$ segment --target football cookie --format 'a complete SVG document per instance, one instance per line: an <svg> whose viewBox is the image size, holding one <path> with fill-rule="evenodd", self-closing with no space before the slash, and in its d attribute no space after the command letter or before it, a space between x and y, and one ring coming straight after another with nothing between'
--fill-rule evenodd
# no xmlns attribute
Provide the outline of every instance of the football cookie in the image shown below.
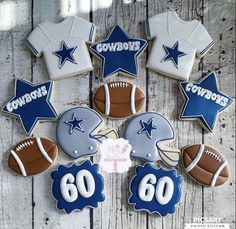
<svg viewBox="0 0 236 229"><path fill-rule="evenodd" d="M196 20L188 21L184 21L173 11L169 11L154 16L148 19L146 25L147 35L148 39L153 40L152 48L149 55L147 63L147 67L152 70L160 73L167 76L174 78L178 80L188 80L191 73L194 62L196 57L201 57L205 55L210 49L213 45L213 42L205 27L200 23L202 22Z"/></svg>
<svg viewBox="0 0 236 229"><path fill-rule="evenodd" d="M49 139L43 138L29 138L20 142L16 145L10 150L10 154L8 160L8 165L11 170L17 174L24 176L32 176L40 173L48 169L53 163L56 159L58 152L58 148L55 142Z"/></svg>
<svg viewBox="0 0 236 229"><path fill-rule="evenodd" d="M214 72L213 72L201 79L197 82L182 82L179 84L181 92L185 100L180 116L180 120L199 120L203 127L208 131L212 132L216 125L218 114L227 108L233 103L233 99L223 93L219 91L218 82L216 76Z"/></svg>
<svg viewBox="0 0 236 229"><path fill-rule="evenodd" d="M116 25L111 32L109 36L106 40L97 42L98 43L93 44L90 48L93 54L102 59L102 79L106 79L119 73L129 76L134 77L138 77L138 65L137 60L139 56L140 56L147 46L147 41L142 39L132 38L118 25Z"/></svg>
<svg viewBox="0 0 236 229"><path fill-rule="evenodd" d="M94 154L98 151L99 142L110 136L115 137L114 131L109 130L104 132L99 132L103 126L103 120L101 116L96 112L90 108L82 107L77 107L69 110L64 113L60 118L57 125L56 134L57 140L63 152L75 159L82 156L88 156Z"/></svg>
<svg viewBox="0 0 236 229"><path fill-rule="evenodd" d="M183 165L187 173L196 181L201 184L205 186L212 186L210 187L218 186L224 184L228 180L230 171L228 163L225 159L222 154L215 149L209 146L201 144L196 144L189 146L185 147L182 151L183 155Z"/></svg>
<svg viewBox="0 0 236 229"><path fill-rule="evenodd" d="M87 46L87 43L91 43L94 41L96 28L95 25L79 17L75 16L67 17L62 22L58 23L52 23L47 21L40 24L31 32L26 42L27 45L35 56L39 57L43 55L48 71L50 79L55 80L61 79L67 77L73 76L89 71L93 70L91 60Z"/></svg>
<svg viewBox="0 0 236 229"><path fill-rule="evenodd" d="M24 80L16 79L15 82L15 95L10 100L2 109L2 111L10 115L19 117L26 133L29 135L32 133L35 126L39 120L46 120L57 119L57 115L50 101L52 89L52 81L48 81L43 83L37 84L33 84Z"/></svg>
<svg viewBox="0 0 236 229"><path fill-rule="evenodd" d="M137 113L143 106L145 101L145 97L143 93L139 88L132 84L125 82L110 82L112 83L105 84L98 89L95 94L93 100L95 106L98 111L112 118L125 118L133 115Z"/></svg>
<svg viewBox="0 0 236 229"><path fill-rule="evenodd" d="M149 163L144 164L136 166L136 173L132 180L130 184L130 191L131 195L129 199L129 203L133 205L136 211L146 211L151 214L152 213L156 213L163 217L169 214L173 214L175 211L175 205L180 201L181 195L181 188L182 176L178 176L175 169L168 170L161 167L159 168L155 167Z"/></svg>
<svg viewBox="0 0 236 229"><path fill-rule="evenodd" d="M121 138L117 139L105 139L99 147L99 151L100 159L99 164L101 168L101 170L110 173L120 173L127 172L132 164L130 157L130 154L132 147L129 143L128 140L122 139L124 138Z"/></svg>
<svg viewBox="0 0 236 229"><path fill-rule="evenodd" d="M102 202L106 199L102 192L104 188L104 181L102 176L98 172L99 169L97 164L93 164L88 160L80 164L72 164L71 166L59 165L57 169L51 173L52 183L52 193L57 202L57 207L59 210L63 210L68 214L76 210L81 211L86 207L94 208L98 207L98 202Z"/></svg>
<svg viewBox="0 0 236 229"><path fill-rule="evenodd" d="M177 166L179 160L180 154L180 150L176 149L168 148L163 144L175 139L174 138L174 132L172 127L168 120L163 116L155 112L147 112L136 116L128 123L124 133L124 138L128 140L132 147L131 156L135 158L139 158L150 162L162 160L166 165L173 166Z"/></svg>

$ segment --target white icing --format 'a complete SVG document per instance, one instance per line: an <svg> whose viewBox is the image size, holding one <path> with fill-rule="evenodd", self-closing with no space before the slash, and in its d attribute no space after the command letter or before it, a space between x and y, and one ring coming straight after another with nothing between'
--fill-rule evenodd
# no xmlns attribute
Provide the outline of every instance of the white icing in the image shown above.
<svg viewBox="0 0 236 229"><path fill-rule="evenodd" d="M140 48L140 41L130 41L128 42L122 42L104 43L100 43L96 45L96 48L97 52L117 52L115 51L119 52L124 50L125 51L138 51Z"/></svg>
<svg viewBox="0 0 236 229"><path fill-rule="evenodd" d="M197 154L192 162L187 166L185 170L187 171L185 172L189 172L196 166L200 159L203 153L205 148L204 144L202 144L199 149L197 153Z"/></svg>
<svg viewBox="0 0 236 229"><path fill-rule="evenodd" d="M143 201L149 202L153 199L155 191L155 187L152 185L156 183L156 176L153 174L148 174L144 176L140 182L138 188L138 194L139 198ZM146 183L149 181L151 183Z"/></svg>
<svg viewBox="0 0 236 229"><path fill-rule="evenodd" d="M60 181L60 187L61 193L64 199L68 202L74 202L78 197L78 192L76 187L73 183L75 180L74 176L70 173L68 173L63 176ZM68 183L69 182L71 183Z"/></svg>
<svg viewBox="0 0 236 229"><path fill-rule="evenodd" d="M105 93L105 98L106 102L105 107L105 114L108 115L109 115L110 111L110 98L109 89L107 84L104 85Z"/></svg>
<svg viewBox="0 0 236 229"><path fill-rule="evenodd" d="M47 152L45 150L43 146L40 138L36 138L37 143L40 151L45 158L48 162L53 163L53 161L49 156Z"/></svg>
<svg viewBox="0 0 236 229"><path fill-rule="evenodd" d="M132 88L130 102L130 106L132 114L135 114L136 113L135 104L135 98L136 86L134 85L133 84Z"/></svg>
<svg viewBox="0 0 236 229"><path fill-rule="evenodd" d="M78 172L76 176L76 182L77 188L79 192L83 197L88 198L92 196L94 194L95 190L95 183L93 175L87 170L83 169ZM86 180L87 185L87 189L85 185L85 180Z"/></svg>
<svg viewBox="0 0 236 229"><path fill-rule="evenodd" d="M16 153L12 150L11 149L11 153L14 158L16 161L18 165L23 176L27 176L27 174L25 170L24 166L22 162Z"/></svg>
<svg viewBox="0 0 236 229"><path fill-rule="evenodd" d="M217 170L214 174L213 177L211 181L211 187L214 187L217 179L222 170L223 170L228 163L227 162L226 160Z"/></svg>
<svg viewBox="0 0 236 229"><path fill-rule="evenodd" d="M116 87L127 87L130 85L126 82L111 82L110 84L109 82L109 87L113 88Z"/></svg>
<svg viewBox="0 0 236 229"><path fill-rule="evenodd" d="M166 176L160 178L157 183L156 193L155 194L157 202L163 205L167 204L171 199L173 195L174 191L174 184L171 178ZM165 194L164 191L164 187L165 189ZM166 185L166 189L165 187Z"/></svg>
<svg viewBox="0 0 236 229"><path fill-rule="evenodd" d="M24 148L26 147L34 144L34 141L30 140L27 140L23 142L18 145L17 144L16 151L20 151Z"/></svg>

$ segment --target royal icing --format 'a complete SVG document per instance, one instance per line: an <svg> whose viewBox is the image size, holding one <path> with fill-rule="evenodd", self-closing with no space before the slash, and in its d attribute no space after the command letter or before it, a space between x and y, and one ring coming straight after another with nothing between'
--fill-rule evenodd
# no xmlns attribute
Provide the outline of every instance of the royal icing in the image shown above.
<svg viewBox="0 0 236 229"><path fill-rule="evenodd" d="M20 118L21 122L26 133L29 135L32 133L35 126L39 120L47 120L56 119L57 115L50 101L51 94L52 88L52 81L48 81L43 83L37 84L33 84L24 80L16 79L15 82L15 95L7 103L2 109L2 111L10 115L16 116Z"/></svg>
<svg viewBox="0 0 236 229"><path fill-rule="evenodd" d="M206 54L213 45L213 41L205 28L200 22L196 20L190 21L184 21L179 18L177 14L173 11L169 11L157 15L147 20L147 27L146 25L148 39L154 39L151 51L148 58L147 67L153 70L161 73L167 76L172 77L178 80L188 80L193 66L194 62L196 56L201 57Z"/></svg>
<svg viewBox="0 0 236 229"><path fill-rule="evenodd" d="M196 82L197 83L191 82L180 82L179 86L185 100L179 119L186 120L192 119L193 120L198 119L201 123L205 129L211 132L213 131L216 125L218 114L224 110L228 107L233 103L233 99L219 91L218 82L216 76L214 72L213 72Z"/></svg>
<svg viewBox="0 0 236 229"><path fill-rule="evenodd" d="M124 133L124 138L127 139L132 146L131 155L133 157L142 159L146 161L156 161L161 160L165 163L170 166L176 166L179 161L180 151L177 149L168 149L162 145L167 141L174 140L174 132L172 127L167 119L161 115L155 112L147 112L136 116L128 123Z"/></svg>
<svg viewBox="0 0 236 229"><path fill-rule="evenodd" d="M80 164L73 164L70 166L59 165L57 169L51 173L52 181L52 193L54 197L57 201L57 207L59 210L63 210L68 214L76 210L82 211L86 207L94 208L98 206L98 202L103 202L105 199L104 195L102 192L104 188L104 181L102 176L98 172L98 164L93 164L88 160Z"/></svg>
<svg viewBox="0 0 236 229"><path fill-rule="evenodd" d="M99 114L93 110L89 108L83 107L77 107L69 110L64 113L60 118L58 122L56 132L57 140L64 153L68 155L73 158L79 158L77 157L92 155L98 151L98 146L99 140L105 135L110 133L101 134L97 132L99 128L102 128L103 120Z"/></svg>
<svg viewBox="0 0 236 229"><path fill-rule="evenodd" d="M66 17L62 22L55 24L47 21L40 24L32 31L27 40L26 43L33 53L38 57L42 55L44 56L50 78L54 80L76 75L85 72L89 71L93 69L90 56L87 47L86 43L90 43L94 41L95 37L95 25L83 19L76 16L71 17Z"/></svg>
<svg viewBox="0 0 236 229"><path fill-rule="evenodd" d="M182 181L182 176L178 176L175 169L168 170L161 167L157 168L150 164L149 162L144 165L140 165L136 166L136 173L132 180L130 184L130 189L131 195L129 199L129 203L133 205L136 211L146 211L149 213L156 213L161 216L165 216L168 214L173 214L175 211L175 205L180 201L181 195L181 190L180 186Z"/></svg>
<svg viewBox="0 0 236 229"><path fill-rule="evenodd" d="M118 25L116 25L111 32L109 36L106 40L97 42L90 47L90 50L96 55L102 59L102 78L105 79L117 74L120 73L133 77L138 77L138 69L137 58L140 56L147 46L147 41L142 39L132 38Z"/></svg>
<svg viewBox="0 0 236 229"><path fill-rule="evenodd" d="M118 138L120 139L105 139L99 147L99 151L100 159L99 164L102 170L111 173L115 172L116 173L120 173L127 172L132 164L130 157L130 153L132 148L128 141L122 138Z"/></svg>

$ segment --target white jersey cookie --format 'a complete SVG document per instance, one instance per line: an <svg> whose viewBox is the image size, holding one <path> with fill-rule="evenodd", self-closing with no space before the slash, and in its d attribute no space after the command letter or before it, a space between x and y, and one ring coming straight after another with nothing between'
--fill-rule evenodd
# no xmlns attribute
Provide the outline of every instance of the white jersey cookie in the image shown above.
<svg viewBox="0 0 236 229"><path fill-rule="evenodd" d="M76 75L82 73L89 71L93 69L90 56L86 44L87 42L90 43L94 41L95 37L95 25L83 19L76 16L65 18L62 22L55 24L47 21L40 24L32 31L27 40L26 43L33 53L38 57L42 55L44 56L47 68L49 73L49 77L54 80Z"/></svg>
<svg viewBox="0 0 236 229"><path fill-rule="evenodd" d="M205 55L213 45L212 39L205 28L198 20L186 21L181 20L176 13L172 11L167 11L169 12L162 13L148 19L146 28L147 30L147 35L149 39L155 39L153 43L152 49L148 58L147 67L153 70L161 73L167 76L174 78L178 80L188 80L194 63L195 57L201 57Z"/></svg>

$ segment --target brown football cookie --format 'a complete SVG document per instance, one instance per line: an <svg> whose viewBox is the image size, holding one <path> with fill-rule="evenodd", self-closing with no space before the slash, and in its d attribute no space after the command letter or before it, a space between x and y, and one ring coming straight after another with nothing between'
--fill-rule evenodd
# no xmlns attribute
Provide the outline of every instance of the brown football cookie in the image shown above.
<svg viewBox="0 0 236 229"><path fill-rule="evenodd" d="M139 88L132 84L127 82L113 82L102 85L95 93L93 101L96 109L105 115L114 118L123 118L131 116L137 113L143 106L145 101L145 97L143 93Z"/></svg>
<svg viewBox="0 0 236 229"><path fill-rule="evenodd" d="M49 139L43 138L29 138L22 141L15 146L10 150L10 154L8 160L8 165L11 170L18 174L25 176L30 176L38 174L48 169L52 164L56 158L58 152L58 148L55 142Z"/></svg>
<svg viewBox="0 0 236 229"><path fill-rule="evenodd" d="M212 187L221 185L226 182L229 177L229 167L228 163L225 159L222 154L215 149L209 146L201 144L197 144L186 147L182 150L183 156L183 165L187 173L196 181L201 184L205 186L210 186Z"/></svg>

